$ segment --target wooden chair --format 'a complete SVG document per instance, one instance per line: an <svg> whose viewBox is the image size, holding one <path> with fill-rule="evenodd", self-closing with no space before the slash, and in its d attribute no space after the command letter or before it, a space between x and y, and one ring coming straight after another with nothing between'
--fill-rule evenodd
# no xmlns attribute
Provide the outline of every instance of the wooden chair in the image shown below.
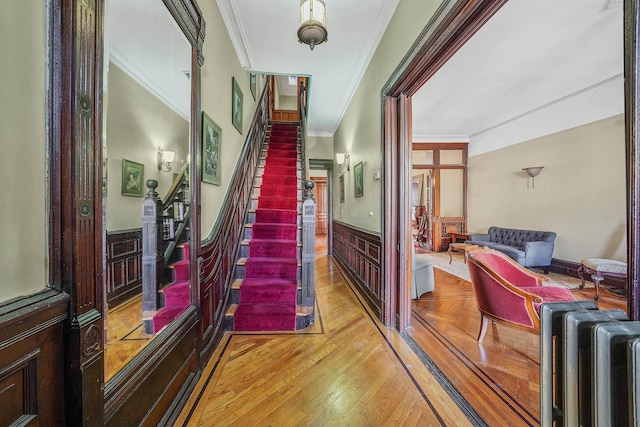
<svg viewBox="0 0 640 427"><path fill-rule="evenodd" d="M532 272L521 266L503 253L487 248L472 246L465 253L477 304L481 317L481 325L477 340L481 343L484 338L489 320L509 326L515 327L539 333L540 326L539 313L541 304L546 302L571 301L575 299L568 289L551 286L542 286L548 277Z"/></svg>

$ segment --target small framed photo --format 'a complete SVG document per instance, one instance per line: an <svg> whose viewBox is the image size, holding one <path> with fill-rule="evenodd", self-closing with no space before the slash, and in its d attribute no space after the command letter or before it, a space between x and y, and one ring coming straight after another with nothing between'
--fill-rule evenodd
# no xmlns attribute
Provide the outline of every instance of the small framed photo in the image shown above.
<svg viewBox="0 0 640 427"><path fill-rule="evenodd" d="M238 83L234 77L232 77L232 122L235 128L242 134L243 120L243 94L241 89Z"/></svg>
<svg viewBox="0 0 640 427"><path fill-rule="evenodd" d="M363 162L360 162L354 166L354 197L363 197Z"/></svg>
<svg viewBox="0 0 640 427"><path fill-rule="evenodd" d="M129 160L123 159L122 164L122 185L121 194L124 196L134 196L139 197L143 196L144 176L144 165L140 163L134 162Z"/></svg>
<svg viewBox="0 0 640 427"><path fill-rule="evenodd" d="M250 73L250 87L251 93L255 102L256 99L256 94L257 78L255 73Z"/></svg>
<svg viewBox="0 0 640 427"><path fill-rule="evenodd" d="M339 178L339 187L340 199L340 203L344 203L345 201L345 190L344 179L344 175L341 175Z"/></svg>
<svg viewBox="0 0 640 427"><path fill-rule="evenodd" d="M220 157L220 151L222 132L221 128L203 111L202 116L202 182L218 185L221 184Z"/></svg>

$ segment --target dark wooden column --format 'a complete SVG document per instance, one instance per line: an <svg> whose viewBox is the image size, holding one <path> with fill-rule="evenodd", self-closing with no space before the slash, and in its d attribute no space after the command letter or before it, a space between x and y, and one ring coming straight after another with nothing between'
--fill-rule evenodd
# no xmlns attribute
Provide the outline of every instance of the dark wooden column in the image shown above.
<svg viewBox="0 0 640 427"><path fill-rule="evenodd" d="M102 425L103 399L103 349L102 232L101 109L102 38L103 0L54 0L51 5L51 76L50 163L51 225L50 230L51 286L70 295L69 316L64 329L65 373L65 399L66 421L67 425Z"/></svg>
<svg viewBox="0 0 640 427"><path fill-rule="evenodd" d="M639 278L640 258L640 220L640 176L639 172L640 158L638 143L638 120L640 116L640 110L638 94L638 62L639 58L638 25L640 20L638 4L637 0L624 1L625 50L624 54L625 94L625 124L627 176L627 245L628 267L627 282L628 314L631 320L640 320L640 291L638 282Z"/></svg>

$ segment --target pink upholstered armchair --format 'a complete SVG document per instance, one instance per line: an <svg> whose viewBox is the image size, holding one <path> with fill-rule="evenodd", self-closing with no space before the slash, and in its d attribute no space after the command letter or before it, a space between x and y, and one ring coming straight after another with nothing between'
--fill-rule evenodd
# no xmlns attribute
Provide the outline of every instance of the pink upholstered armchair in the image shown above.
<svg viewBox="0 0 640 427"><path fill-rule="evenodd" d="M575 299L568 289L550 286L542 286L543 282L549 279L545 276L535 273L521 266L503 253L487 248L472 246L465 253L478 308L481 315L481 328L477 339L480 343L484 338L489 320L500 323L533 331L538 333L540 328L539 313L541 304L546 302L563 301L571 301Z"/></svg>

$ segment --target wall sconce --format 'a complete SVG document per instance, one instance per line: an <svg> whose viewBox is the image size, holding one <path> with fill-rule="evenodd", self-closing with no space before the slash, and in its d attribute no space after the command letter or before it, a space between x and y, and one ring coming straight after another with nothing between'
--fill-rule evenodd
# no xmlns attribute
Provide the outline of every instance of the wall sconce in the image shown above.
<svg viewBox="0 0 640 427"><path fill-rule="evenodd" d="M175 151L167 150L160 149L157 156L157 162L158 170L161 171L167 172L171 171L171 164L175 159L175 155L176 155Z"/></svg>
<svg viewBox="0 0 640 427"><path fill-rule="evenodd" d="M540 172L543 168L543 166L539 166L535 167L531 167L523 168L522 170L526 172L532 179L532 188L536 187L535 186L535 182L534 179Z"/></svg>
<svg viewBox="0 0 640 427"><path fill-rule="evenodd" d="M340 169L340 173L344 173L350 170L350 155L347 151L347 153L336 153L336 161Z"/></svg>

